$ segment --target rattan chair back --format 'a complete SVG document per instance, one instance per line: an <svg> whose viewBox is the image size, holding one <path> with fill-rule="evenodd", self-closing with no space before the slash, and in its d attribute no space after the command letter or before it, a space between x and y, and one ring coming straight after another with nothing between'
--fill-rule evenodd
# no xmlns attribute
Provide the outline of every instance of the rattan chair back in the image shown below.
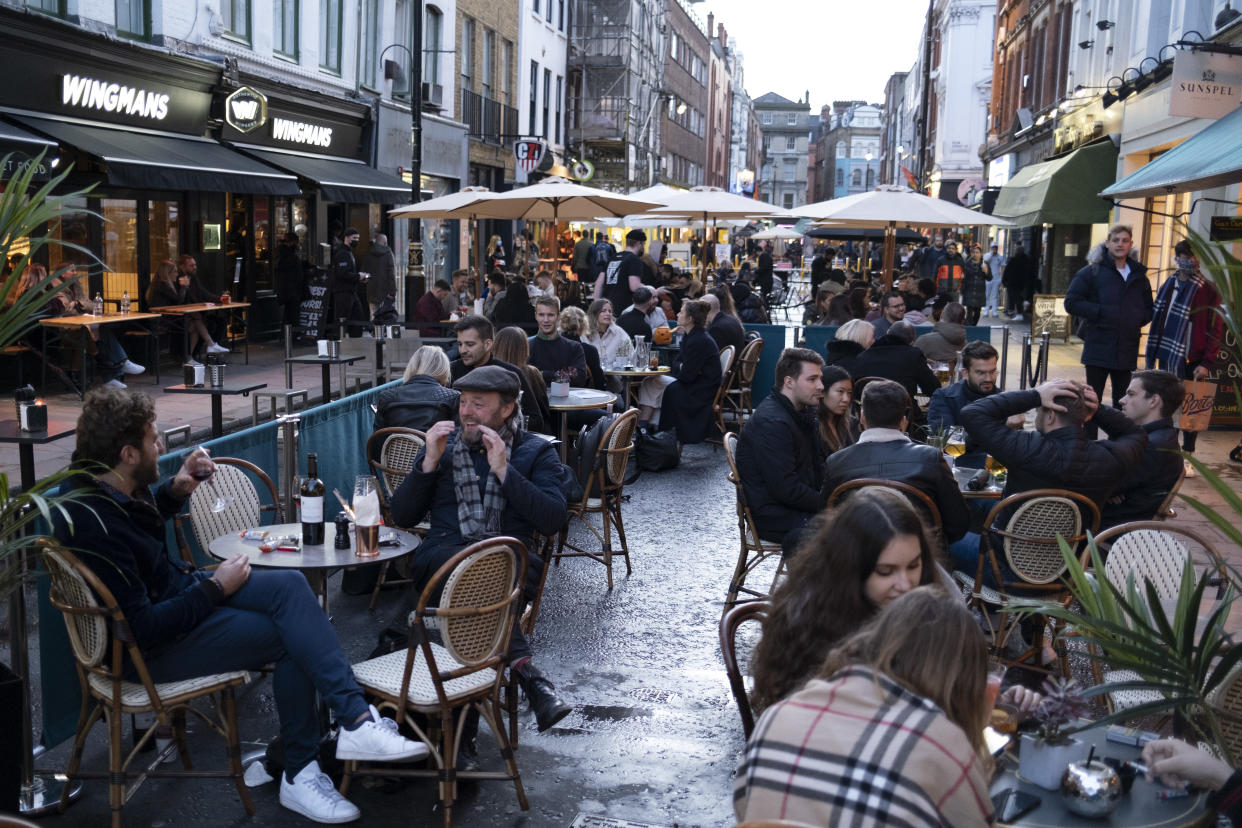
<svg viewBox="0 0 1242 828"><path fill-rule="evenodd" d="M719 355L722 377L727 377L730 371L733 366L736 349L734 345L728 345L720 350Z"/></svg>
<svg viewBox="0 0 1242 828"><path fill-rule="evenodd" d="M1145 579L1152 584L1160 600L1171 601L1179 597L1182 573L1187 560L1208 561L1218 575L1223 575L1221 558L1212 545L1192 529L1156 521L1141 521L1118 526L1101 533L1095 539L1097 546L1108 549L1104 577L1124 592L1130 573L1134 575L1136 585L1141 588Z"/></svg>
<svg viewBox="0 0 1242 828"><path fill-rule="evenodd" d="M400 427L389 427L378 430L372 434L367 443L367 457L379 457L371 462L371 466L379 477L383 480L387 495L391 496L411 470L416 456L425 444L425 434L419 430Z"/></svg>
<svg viewBox="0 0 1242 828"><path fill-rule="evenodd" d="M738 374L740 382L747 387L753 383L755 374L762 355L765 343L763 339L754 339L747 343L743 348L738 358Z"/></svg>
<svg viewBox="0 0 1242 828"><path fill-rule="evenodd" d="M895 490L904 495L934 527L939 538L942 534L942 520L937 506L930 496L921 490L907 483L899 481L876 478L859 478L839 485L830 494L827 501L827 506L834 506L847 495L856 490L874 486Z"/></svg>
<svg viewBox="0 0 1242 828"><path fill-rule="evenodd" d="M455 555L438 570L424 589L414 615L415 623L425 626L428 620L435 619L443 646L464 668L458 672L464 674L488 667L497 668L506 656L510 634L521 597L528 557L525 545L513 537L499 537L472 544ZM433 654L428 648L425 652L433 677L437 675ZM428 605L442 583L443 587L438 607Z"/></svg>
<svg viewBox="0 0 1242 828"><path fill-rule="evenodd" d="M88 671L100 668L107 653L110 637L107 620L107 613L88 584L81 565L72 554L49 543L42 548L43 559L51 581L51 601L62 613L75 659Z"/></svg>
<svg viewBox="0 0 1242 828"><path fill-rule="evenodd" d="M206 550L213 539L259 526L262 511L273 510L277 513L276 523L283 523L283 512L275 486L268 475L255 464L236 458L214 458L217 469L208 483L197 486L187 502L187 509L196 541L201 549ZM227 507L218 513L212 510L218 498L232 498ZM259 489L251 475L267 489L268 505L266 509L261 500Z"/></svg>
<svg viewBox="0 0 1242 828"><path fill-rule="evenodd" d="M622 414L611 426L601 442L598 462L604 473L604 487L619 489L623 486L629 457L633 449L633 438L637 425L638 409L630 409Z"/></svg>
<svg viewBox="0 0 1242 828"><path fill-rule="evenodd" d="M741 475L737 465L736 456L738 435L728 432L724 437L725 454L729 465L729 479L735 486L737 512L743 535L743 541L751 546L757 547L762 544L758 533L757 526L745 498L744 488Z"/></svg>
<svg viewBox="0 0 1242 828"><path fill-rule="evenodd" d="M1235 668L1230 674L1208 697L1208 702L1217 709L1221 735L1225 744L1221 746L1228 749L1231 756L1238 756L1242 751L1242 666Z"/></svg>
<svg viewBox="0 0 1242 828"><path fill-rule="evenodd" d="M744 736L749 739L754 727L754 715L737 654L736 645L737 630L747 621L756 621L762 624L766 619L771 609L771 604L766 601L749 601L732 607L721 618L718 628L721 650L731 689L737 705L742 722Z"/></svg>
<svg viewBox="0 0 1242 828"><path fill-rule="evenodd" d="M993 533L1001 536L1004 556L1013 572L1023 581L1030 584L1052 584L1062 576L1066 568L1057 537L1063 538L1073 549L1084 540L1086 530L1097 531L1100 511L1091 500L1080 494L1066 490L1052 489L1039 489L1016 494L1002 500L993 507L986 522ZM1000 514L1010 514L1003 529L995 528Z"/></svg>

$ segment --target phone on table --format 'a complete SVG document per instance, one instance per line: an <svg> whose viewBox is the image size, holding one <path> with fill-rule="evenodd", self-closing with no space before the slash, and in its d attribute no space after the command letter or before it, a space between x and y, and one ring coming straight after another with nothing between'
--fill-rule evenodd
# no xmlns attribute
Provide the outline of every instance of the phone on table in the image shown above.
<svg viewBox="0 0 1242 828"><path fill-rule="evenodd" d="M1037 808L1041 803L1041 798L1017 789L1012 788L997 793L992 796L996 821L1000 823L1008 823L1018 819Z"/></svg>

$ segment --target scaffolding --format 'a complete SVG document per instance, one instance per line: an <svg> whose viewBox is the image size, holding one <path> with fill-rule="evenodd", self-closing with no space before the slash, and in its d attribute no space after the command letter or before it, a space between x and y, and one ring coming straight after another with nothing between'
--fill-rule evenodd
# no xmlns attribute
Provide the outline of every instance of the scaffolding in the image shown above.
<svg viewBox="0 0 1242 828"><path fill-rule="evenodd" d="M665 0L574 0L568 62L569 120L567 138L572 153L595 164L594 185L622 191L655 183L659 164L658 119L655 115L661 100L665 42Z"/></svg>

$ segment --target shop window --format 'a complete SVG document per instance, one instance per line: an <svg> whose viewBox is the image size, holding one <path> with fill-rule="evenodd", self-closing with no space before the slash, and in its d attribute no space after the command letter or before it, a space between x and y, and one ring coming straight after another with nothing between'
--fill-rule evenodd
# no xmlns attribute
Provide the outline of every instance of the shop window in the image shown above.
<svg viewBox="0 0 1242 828"><path fill-rule="evenodd" d="M149 272L153 273L160 262L167 260L177 262L180 252L179 246L181 222L179 201L148 201L147 208L148 215L147 226L149 257Z"/></svg>
<svg viewBox="0 0 1242 828"><path fill-rule="evenodd" d="M319 64L322 69L339 74L341 70L341 52L342 36L341 32L342 16L341 0L320 0Z"/></svg>
<svg viewBox="0 0 1242 828"><path fill-rule="evenodd" d="M149 40L151 32L151 16L149 0L116 0L115 4L116 18L116 27L118 34L136 39Z"/></svg>
<svg viewBox="0 0 1242 828"><path fill-rule="evenodd" d="M441 84L440 73L440 52L442 48L443 32L443 14L438 8L428 5L425 10L424 30L423 37L424 43L423 68L422 81L429 84Z"/></svg>
<svg viewBox="0 0 1242 828"><path fill-rule="evenodd" d="M786 150L796 150L796 136L786 136Z"/></svg>
<svg viewBox="0 0 1242 828"><path fill-rule="evenodd" d="M297 61L299 54L299 0L273 0L273 48L276 53Z"/></svg>
<svg viewBox="0 0 1242 828"><path fill-rule="evenodd" d="M251 36L251 12L249 0L220 0L220 14L221 22L226 34L249 43Z"/></svg>
<svg viewBox="0 0 1242 828"><path fill-rule="evenodd" d="M493 82L495 58L495 32L486 26L483 31L481 59L481 72L480 91L483 97L491 99L493 95Z"/></svg>
<svg viewBox="0 0 1242 828"><path fill-rule="evenodd" d="M272 244L270 207L268 198L256 195L253 199L253 225L252 276L255 290L274 289L275 285L272 276Z"/></svg>
<svg viewBox="0 0 1242 828"><path fill-rule="evenodd" d="M544 69L543 88L542 127L541 136L546 139L550 136L549 129L550 110L549 103L552 95L551 84L551 80L552 74L550 70Z"/></svg>
<svg viewBox="0 0 1242 828"><path fill-rule="evenodd" d="M785 193L783 199L783 206L786 210L794 207L794 193Z"/></svg>
<svg viewBox="0 0 1242 828"><path fill-rule="evenodd" d="M126 199L101 199L100 212L103 218L103 258L105 269L103 276L103 295L105 299L120 299L124 291L128 291L132 300L138 293L138 201Z"/></svg>
<svg viewBox="0 0 1242 828"><path fill-rule="evenodd" d="M66 0L26 0L26 7L42 12L62 17L66 16Z"/></svg>
<svg viewBox="0 0 1242 828"><path fill-rule="evenodd" d="M64 244L73 245L86 249L90 248L90 227L92 219L88 211L88 201L84 198L66 199L64 210L60 215L58 223L50 228L49 235L57 241ZM85 274L85 267L90 261L89 254L71 247L65 247L60 244L48 245L50 272L54 273L67 265L81 265ZM87 290L84 282L83 291Z"/></svg>
<svg viewBox="0 0 1242 828"><path fill-rule="evenodd" d="M379 0L362 0L362 11L360 16L359 49L358 61L359 65L359 85L375 90L379 88L377 73L378 58L381 51L379 39Z"/></svg>

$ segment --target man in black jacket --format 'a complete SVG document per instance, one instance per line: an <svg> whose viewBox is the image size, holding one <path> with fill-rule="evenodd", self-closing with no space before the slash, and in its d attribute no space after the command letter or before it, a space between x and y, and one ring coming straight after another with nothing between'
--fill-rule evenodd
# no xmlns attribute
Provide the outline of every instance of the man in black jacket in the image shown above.
<svg viewBox="0 0 1242 828"><path fill-rule="evenodd" d="M1028 390L1005 392L981 399L961 409L960 420L982 449L1008 469L1003 496L1043 488L1067 489L1084 495L1100 507L1141 460L1148 440L1143 429L1117 410L1099 406L1098 398L1091 387L1058 378ZM949 548L955 567L973 573L979 550L978 536L971 532ZM1038 406L1034 431L1016 431L1008 427L1006 419ZM1091 440L1085 435L1084 424L1093 418L1108 433L1110 440Z"/></svg>
<svg viewBox="0 0 1242 828"><path fill-rule="evenodd" d="M941 387L939 381L928 365L923 353L913 345L916 331L912 325L903 321L892 323L888 333L877 338L871 346L857 356L849 370L855 379L871 376L889 379L899 383L912 398L920 391L929 397ZM910 413L915 424L922 424L925 420L924 412L917 408Z"/></svg>
<svg viewBox="0 0 1242 828"><path fill-rule="evenodd" d="M87 393L77 425L76 464L95 464L65 485L78 495L54 516L54 533L112 592L153 681L164 683L274 664L272 687L286 760L279 791L280 804L317 822L340 823L358 819L359 809L338 793L320 767L319 696L343 726L336 747L336 758L386 762L427 757L427 747L406 739L367 702L333 628L301 571L252 569L247 555L237 554L211 571L196 569L167 554L164 526L215 468L206 452L190 452L176 474L151 491L159 479L158 460L163 448L155 428L155 408L148 395L103 386ZM125 679L135 681L134 667L125 657Z"/></svg>
<svg viewBox="0 0 1242 828"><path fill-rule="evenodd" d="M391 509L394 521L401 526L414 526L429 515L431 528L414 555L411 572L415 600L438 569L469 543L506 534L522 540L530 551L524 594L525 601L532 601L537 593L543 562L536 553L535 534L549 535L558 531L567 519L567 500L561 486L561 464L552 443L521 431L514 419L519 385L511 373L493 364L475 369L453 385L460 392L459 425L443 420L427 430L425 448L416 456L412 469L392 498ZM540 732L548 729L572 710L557 697L554 687L533 664L531 648L517 623L513 625L509 648L510 663L531 704Z"/></svg>
<svg viewBox="0 0 1242 828"><path fill-rule="evenodd" d="M909 399L904 388L894 381L877 381L868 384L863 391L861 417L865 428L856 443L834 452L827 460L819 501L822 507L836 488L844 483L861 478L880 478L909 484L928 495L935 504L940 515L945 542L956 541L965 534L970 524L970 513L964 498L941 452L932 446L912 442L906 433L909 414Z"/></svg>
<svg viewBox="0 0 1242 828"><path fill-rule="evenodd" d="M529 363L541 372L545 383L550 385L564 376L573 387L590 387L591 375L586 363L584 351L581 344L560 336L559 327L560 301L555 297L541 296L535 301L535 313L538 330L537 334L529 338Z"/></svg>
<svg viewBox="0 0 1242 828"><path fill-rule="evenodd" d="M623 306L616 323L631 337L642 336L650 343L653 331L648 319L648 314L658 305L658 299L654 290L646 286L641 286L633 292L633 304L629 306Z"/></svg>
<svg viewBox="0 0 1242 828"><path fill-rule="evenodd" d="M785 554L793 554L809 523L818 511L818 494L821 483L824 452L817 433L817 406L823 395L822 358L810 349L790 348L783 351L776 366L776 385L771 394L762 401L743 427L738 439L737 462L747 503L755 519L760 536L765 540L780 541Z"/></svg>
<svg viewBox="0 0 1242 828"><path fill-rule="evenodd" d="M459 358L450 363L451 381L456 382L476 368L486 365L496 365L509 371L517 378L519 385L519 405L526 419L525 430L543 433L551 426L543 421L537 398L529 386L525 374L512 364L494 358L492 354L494 335L493 325L484 316L468 315L459 320L454 327L458 348Z"/></svg>
<svg viewBox="0 0 1242 828"><path fill-rule="evenodd" d="M1178 431L1171 418L1180 408L1185 397L1184 382L1171 372L1155 370L1134 372L1122 402L1124 414L1147 433L1147 446L1141 461L1108 499L1102 510L1101 530L1128 522L1152 520L1170 491L1176 486L1183 469L1182 459L1178 452Z"/></svg>
<svg viewBox="0 0 1242 828"><path fill-rule="evenodd" d="M719 300L717 296L708 291L702 298L709 306L707 331L721 349L732 344L735 348L735 358L740 354L746 343L746 332L740 321L736 317L721 312Z"/></svg>

